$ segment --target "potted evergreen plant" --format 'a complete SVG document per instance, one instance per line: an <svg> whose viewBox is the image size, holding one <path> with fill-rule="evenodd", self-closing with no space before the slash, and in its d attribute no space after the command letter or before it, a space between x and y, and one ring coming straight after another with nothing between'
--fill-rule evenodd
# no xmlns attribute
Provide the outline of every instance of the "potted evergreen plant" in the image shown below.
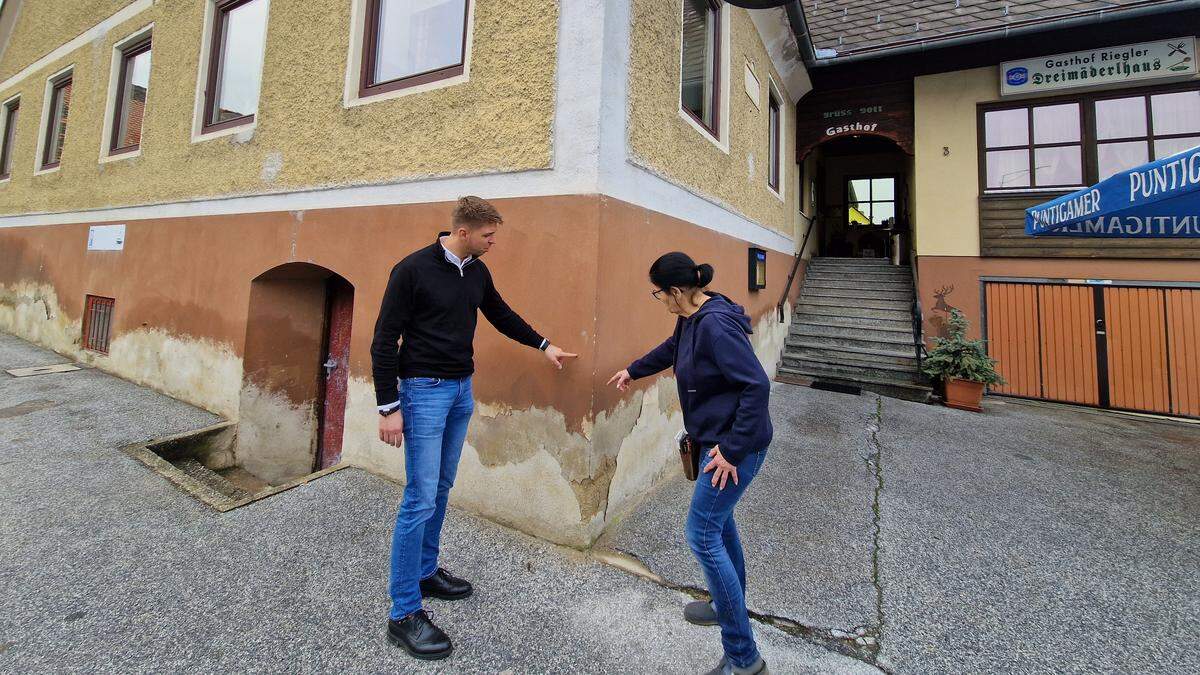
<svg viewBox="0 0 1200 675"><path fill-rule="evenodd" d="M949 321L950 336L946 338L933 338L934 346L922 364L922 370L931 377L941 380L944 384L945 404L949 407L980 412L984 385L1004 384L1003 378L995 371L996 361L987 355L983 340L972 340L965 338L969 322L958 309L952 309Z"/></svg>

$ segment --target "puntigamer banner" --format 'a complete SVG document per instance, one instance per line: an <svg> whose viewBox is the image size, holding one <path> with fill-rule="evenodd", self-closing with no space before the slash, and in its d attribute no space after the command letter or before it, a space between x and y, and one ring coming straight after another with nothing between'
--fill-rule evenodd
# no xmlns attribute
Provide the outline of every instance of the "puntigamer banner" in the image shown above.
<svg viewBox="0 0 1200 675"><path fill-rule="evenodd" d="M1194 38L1190 36L1166 40L1090 50L1003 63L1000 67L1002 97L1057 90L1110 85L1146 80L1192 76L1198 73Z"/></svg>
<svg viewBox="0 0 1200 675"><path fill-rule="evenodd" d="M1094 186L1069 194L1026 210L1026 235L1045 235L1101 237L1154 238L1200 238L1200 146L1190 150L1116 174Z"/></svg>

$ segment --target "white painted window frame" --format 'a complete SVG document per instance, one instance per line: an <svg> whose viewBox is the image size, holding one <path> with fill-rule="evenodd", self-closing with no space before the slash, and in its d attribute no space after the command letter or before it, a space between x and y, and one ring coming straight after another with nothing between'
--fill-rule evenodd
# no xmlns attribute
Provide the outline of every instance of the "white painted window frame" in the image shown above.
<svg viewBox="0 0 1200 675"><path fill-rule="evenodd" d="M7 126L8 114L7 115L9 105L13 102L21 100L21 94L18 93L0 102L0 145L7 138L8 130ZM9 176L0 180L0 184L10 182L12 177L11 168L16 165L15 157L11 156L11 154L15 148L9 148L10 154L10 172ZM16 138L14 137L14 147L16 144ZM18 122L20 113L18 110ZM0 148L0 153L2 153L2 148Z"/></svg>
<svg viewBox="0 0 1200 675"><path fill-rule="evenodd" d="M115 110L119 94L117 90L126 47L140 41L145 37L153 35L153 22L141 28L115 44L112 50L109 83L107 93L99 156L99 163L102 164L141 157L142 149L140 140L138 150L113 155L111 149ZM148 98L145 111L150 107ZM151 46L151 56L154 50Z"/></svg>
<svg viewBox="0 0 1200 675"><path fill-rule="evenodd" d="M680 118L725 154L730 154L729 137L729 117L731 45L730 32L730 5L722 2L720 12L720 63L716 64L719 71L720 89L718 96L719 119L717 136L696 121L683 106L682 97L682 82L677 83L677 112ZM687 0L680 0L678 12L680 32L681 37L678 46L678 60L676 74L682 79L683 52L682 37L683 3Z"/></svg>
<svg viewBox="0 0 1200 675"><path fill-rule="evenodd" d="M38 130L37 147L34 158L34 176L46 175L58 172L61 168L61 162L54 167L43 169L42 164L46 139L48 135L48 126L51 121L51 102L54 85L65 76L69 74L73 78L75 63L71 64L47 77L44 87L43 103ZM74 82L72 82L72 98L74 98ZM63 151L65 152L65 138ZM68 115L68 126L70 123Z"/></svg>
<svg viewBox="0 0 1200 675"><path fill-rule="evenodd" d="M768 180L763 181L768 191L782 202L786 203L787 167L789 162L785 161L787 144L787 131L788 127L787 118L788 98L783 95L773 76L768 72L767 106L768 110L768 141L769 139L769 119L770 97L774 96L775 100L779 103L779 134L777 140L777 147L779 166L779 189L772 188L769 183L770 159L768 154L767 171Z"/></svg>
<svg viewBox="0 0 1200 675"><path fill-rule="evenodd" d="M462 74L428 83L364 97L359 96L359 84L361 80L362 58L365 37L366 17L368 0L350 0L351 12L349 47L344 86L343 107L347 109L418 94L463 84L469 82L473 48L474 16L478 0L467 0L467 19L463 68Z"/></svg>
<svg viewBox="0 0 1200 675"><path fill-rule="evenodd" d="M203 132L205 115L205 88L207 84L210 60L213 56L212 52L212 39L215 28L216 0L205 0L205 10L204 25L202 33L191 139L193 144L242 133L256 129L259 121L259 106L261 102L261 85L259 96L255 103L254 119L244 124L211 132ZM263 44L264 56L262 68L266 65L265 53L270 32L270 0L261 0L267 3L267 20L264 26Z"/></svg>

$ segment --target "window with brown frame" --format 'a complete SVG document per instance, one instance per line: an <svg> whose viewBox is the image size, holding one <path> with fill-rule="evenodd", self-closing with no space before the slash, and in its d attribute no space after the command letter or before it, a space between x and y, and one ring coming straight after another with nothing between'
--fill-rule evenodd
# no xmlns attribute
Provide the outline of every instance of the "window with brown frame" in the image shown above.
<svg viewBox="0 0 1200 675"><path fill-rule="evenodd" d="M981 185L985 193L1019 192L1044 188L1067 190L1095 183L1117 173L1200 145L1200 86L1189 84L1073 95L1011 105L999 104L980 106L980 159Z"/></svg>
<svg viewBox="0 0 1200 675"><path fill-rule="evenodd" d="M1029 105L985 112L983 118L985 150L986 189L1001 190L1076 186L1081 184L1083 172L1081 105L1076 101L1041 105Z"/></svg>
<svg viewBox="0 0 1200 675"><path fill-rule="evenodd" d="M1100 180L1150 161L1164 158L1200 145L1200 88L1188 91L1181 91L1124 96L1096 100L1094 104L1097 165L1097 179Z"/></svg>
<svg viewBox="0 0 1200 675"><path fill-rule="evenodd" d="M359 96L365 97L429 83L461 75L465 72L469 10L469 0L424 0L418 3L407 0L364 0L366 9Z"/></svg>
<svg viewBox="0 0 1200 675"><path fill-rule="evenodd" d="M721 7L720 0L683 0L682 21L681 108L715 137L719 135Z"/></svg>
<svg viewBox="0 0 1200 675"><path fill-rule="evenodd" d="M82 337L82 345L84 349L105 354L108 354L113 311L116 300L112 298L90 295L86 295Z"/></svg>
<svg viewBox="0 0 1200 675"><path fill-rule="evenodd" d="M135 43L122 49L113 117L113 124L109 149L112 156L136 151L139 147L147 97L151 59L151 38L147 36Z"/></svg>
<svg viewBox="0 0 1200 675"><path fill-rule="evenodd" d="M216 4L205 94L203 132L211 132L248 124L254 121L260 94L269 2L265 0L214 0Z"/></svg>
<svg viewBox="0 0 1200 675"><path fill-rule="evenodd" d="M51 87L49 111L44 139L44 150L41 165L41 169L50 169L59 167L67 130L70 109L72 86L72 77L70 72L52 82Z"/></svg>
<svg viewBox="0 0 1200 675"><path fill-rule="evenodd" d="M768 87L769 162L768 171L768 186L777 193L780 188L780 170L782 150L781 145L781 111L780 104L773 91Z"/></svg>
<svg viewBox="0 0 1200 675"><path fill-rule="evenodd" d="M0 139L0 180L8 179L11 175L12 157L15 141L16 126L20 102L18 98L4 104L3 119L3 135Z"/></svg>

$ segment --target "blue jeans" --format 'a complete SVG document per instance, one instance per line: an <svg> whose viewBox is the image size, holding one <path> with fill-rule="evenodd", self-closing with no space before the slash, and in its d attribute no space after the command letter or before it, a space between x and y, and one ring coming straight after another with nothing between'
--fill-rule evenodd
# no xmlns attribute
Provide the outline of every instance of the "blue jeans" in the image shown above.
<svg viewBox="0 0 1200 675"><path fill-rule="evenodd" d="M743 553L733 516L736 504L762 466L766 453L762 451L746 457L737 468L739 482L736 486L730 477L724 489L719 489L711 484L712 473L702 474L697 479L686 525L686 539L703 570L716 610L725 656L732 665L743 668L753 665L760 656L752 633L745 601L746 578ZM703 454L701 468L707 463L707 454Z"/></svg>
<svg viewBox="0 0 1200 675"><path fill-rule="evenodd" d="M474 406L471 381L469 377L461 379L407 378L402 381L400 394L407 482L397 517L392 542L389 590L392 601L390 618L398 620L421 609L422 601L419 582L436 574L441 534L449 492L454 482L463 445Z"/></svg>

